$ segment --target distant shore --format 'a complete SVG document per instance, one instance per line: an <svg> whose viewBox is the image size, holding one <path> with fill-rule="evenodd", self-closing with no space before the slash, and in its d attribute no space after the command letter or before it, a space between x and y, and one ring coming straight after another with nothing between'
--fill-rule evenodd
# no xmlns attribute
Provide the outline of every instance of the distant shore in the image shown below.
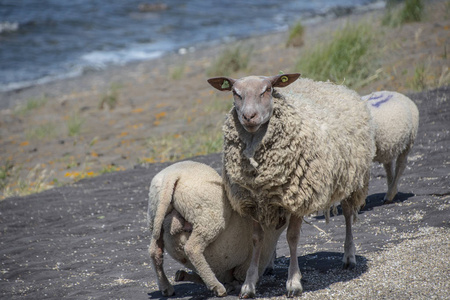
<svg viewBox="0 0 450 300"><path fill-rule="evenodd" d="M146 60L131 62L124 65L110 65L104 68L97 70L92 69L75 76L69 76L65 78L49 80L43 79L43 83L39 83L40 80L36 80L36 84L24 86L6 91L0 91L0 110L11 108L29 99L45 96L50 98L59 97L78 89L91 89L95 82L96 87L106 85L112 81L127 80L127 73L131 72L138 67L155 68L162 68L171 61L190 53L194 52L194 58L206 55L215 49L219 49L228 44L224 42L219 45L217 43L198 45L193 45L187 48L182 48L177 51L169 51L159 57ZM327 14L319 15L301 21L303 25L308 28L316 27L335 19L356 16L384 9L384 1L376 1L367 5L348 9L344 9L340 7L330 10ZM239 40L231 40L230 43L255 40L263 36L268 37L278 35L287 35L288 29L286 30L252 36ZM204 51L206 47L208 50Z"/></svg>

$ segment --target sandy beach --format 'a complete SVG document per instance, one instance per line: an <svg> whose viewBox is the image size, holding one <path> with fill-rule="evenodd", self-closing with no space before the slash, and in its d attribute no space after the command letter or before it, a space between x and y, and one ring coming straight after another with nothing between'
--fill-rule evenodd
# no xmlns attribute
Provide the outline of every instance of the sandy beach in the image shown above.
<svg viewBox="0 0 450 300"><path fill-rule="evenodd" d="M369 196L355 229L358 267L353 271L342 271L340 259L343 251L344 224L342 215L335 216L327 226L322 216L309 217L303 227L299 245L299 260L303 278L304 293L301 299L448 299L450 268L449 262L450 154L450 76L448 52L450 48L450 6L448 1L428 1L423 21L395 27L381 25L385 11L381 9L306 24L303 47L286 47L289 32L279 32L179 54L171 54L161 58L87 73L82 76L0 94L0 188L0 293L4 299L161 299L147 252L149 240L145 217L148 187L151 179L160 170L175 161L192 157L220 171L221 131L224 115L232 105L230 94L217 94L206 82L211 68L226 49L251 49L248 66L230 75L236 78L250 74L271 75L281 72L295 72L298 60L315 47L330 40L334 32L350 24L368 23L377 37L372 47L376 54L369 60L376 65L362 85L354 88L362 95L378 90L395 90L409 95L420 108L419 134L404 175L400 182L399 193L393 205L382 205L382 199L386 190L384 169L378 165L372 167ZM275 274L261 278L257 296L262 299L283 299L289 258L284 234L278 244ZM187 283L175 284L177 299L203 299L214 297L203 286ZM181 266L167 257L166 268L169 277ZM225 299L236 299L235 293Z"/></svg>

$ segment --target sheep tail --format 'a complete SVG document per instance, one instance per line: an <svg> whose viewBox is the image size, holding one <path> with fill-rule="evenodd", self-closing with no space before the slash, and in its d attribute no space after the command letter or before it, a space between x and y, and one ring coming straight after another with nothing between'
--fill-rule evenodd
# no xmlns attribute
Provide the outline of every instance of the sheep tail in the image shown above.
<svg viewBox="0 0 450 300"><path fill-rule="evenodd" d="M152 233L153 238L157 239L160 237L162 226L165 216L169 213L169 209L171 206L172 201L174 192L178 181L180 176L176 175L169 174L163 177L163 184L160 188L158 195L158 204L156 208L155 216L153 221L154 225Z"/></svg>

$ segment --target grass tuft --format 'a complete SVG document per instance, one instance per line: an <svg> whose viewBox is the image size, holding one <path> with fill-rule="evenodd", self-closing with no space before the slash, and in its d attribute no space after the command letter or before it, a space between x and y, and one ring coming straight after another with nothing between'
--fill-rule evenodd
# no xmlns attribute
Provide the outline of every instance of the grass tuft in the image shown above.
<svg viewBox="0 0 450 300"><path fill-rule="evenodd" d="M29 139L38 139L38 140L55 137L57 133L57 128L55 124L51 123L46 123L33 128L32 128L26 131L26 138Z"/></svg>
<svg viewBox="0 0 450 300"><path fill-rule="evenodd" d="M7 186L9 179L12 175L12 171L14 166L12 162L9 160L8 160L0 166L0 190L2 190Z"/></svg>
<svg viewBox="0 0 450 300"><path fill-rule="evenodd" d="M426 72L424 64L422 64L420 65L415 67L414 74L411 84L411 86L414 90L419 91L425 90L427 86L426 81Z"/></svg>
<svg viewBox="0 0 450 300"><path fill-rule="evenodd" d="M386 2L386 12L382 19L382 25L387 26L396 27L402 25L406 23L415 22L420 22L423 18L424 10L424 6L423 1L419 0L406 0L402 5L398 5L404 1L395 0L391 0Z"/></svg>
<svg viewBox="0 0 450 300"><path fill-rule="evenodd" d="M375 41L374 34L368 24L360 24L353 25L347 24L344 28L335 32L331 41L324 44L319 44L314 47L307 50L298 61L295 68L306 77L318 80L325 81L329 80L340 84L343 83L350 87L355 88L360 87L368 76L374 72L373 55L372 47Z"/></svg>
<svg viewBox="0 0 450 300"><path fill-rule="evenodd" d="M185 73L186 68L185 63L182 63L182 64L172 67L170 71L170 78L173 80L178 80L182 79Z"/></svg>
<svg viewBox="0 0 450 300"><path fill-rule="evenodd" d="M209 128L204 128L198 131L172 135L166 135L162 137L155 137L148 140L147 144L150 150L147 156L139 159L137 163L149 163L173 161L184 159L184 158L221 152L222 150L223 140L221 127L221 123Z"/></svg>
<svg viewBox="0 0 450 300"><path fill-rule="evenodd" d="M69 117L67 121L68 135L71 136L77 136L80 134L81 130L81 128L85 120L77 113L75 113L70 116Z"/></svg>
<svg viewBox="0 0 450 300"><path fill-rule="evenodd" d="M253 49L249 47L236 46L225 49L223 53L219 56L213 64L207 71L207 76L227 76L242 70L246 70L249 64L251 56Z"/></svg>
<svg viewBox="0 0 450 300"><path fill-rule="evenodd" d="M401 11L400 16L400 20L401 24L412 22L419 22L422 20L423 16L424 9L424 5L421 0L406 0L403 8Z"/></svg>
<svg viewBox="0 0 450 300"><path fill-rule="evenodd" d="M20 178L18 174L19 170L14 167L9 168L6 180L2 183L2 187L0 190L0 199L15 196L23 196L44 191L54 186L50 178L53 174L53 171L48 172L48 170L44 168L39 164L29 171L27 175L24 179Z"/></svg>
<svg viewBox="0 0 450 300"><path fill-rule="evenodd" d="M37 109L45 105L48 101L48 99L44 97L40 97L42 98L37 98L29 99L25 104L21 105L19 105L13 112L17 115L25 115L31 112L32 111Z"/></svg>
<svg viewBox="0 0 450 300"><path fill-rule="evenodd" d="M102 96L99 105L100 110L105 108L105 106L108 106L110 110L112 110L116 107L119 100L119 92L122 86L120 84L114 83L112 83L108 91Z"/></svg>
<svg viewBox="0 0 450 300"><path fill-rule="evenodd" d="M304 43L304 27L299 20L292 28L291 28L288 39L286 43L286 46L299 47L303 45Z"/></svg>

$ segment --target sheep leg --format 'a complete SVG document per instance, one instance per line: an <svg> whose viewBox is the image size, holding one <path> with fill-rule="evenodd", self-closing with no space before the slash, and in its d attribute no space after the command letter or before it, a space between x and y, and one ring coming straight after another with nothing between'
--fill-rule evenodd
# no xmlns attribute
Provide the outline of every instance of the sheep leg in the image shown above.
<svg viewBox="0 0 450 300"><path fill-rule="evenodd" d="M346 230L346 234L344 246L343 267L345 269L353 269L356 265L356 250L353 239L352 228L352 222L353 210L347 201L342 201L341 204L343 210L343 214L345 219Z"/></svg>
<svg viewBox="0 0 450 300"><path fill-rule="evenodd" d="M274 270L276 257L276 248L273 253L269 264L266 268L263 275L272 275L274 274Z"/></svg>
<svg viewBox="0 0 450 300"><path fill-rule="evenodd" d="M301 283L301 273L299 267L297 255L297 247L300 235L300 231L303 219L303 218L292 215L289 222L286 235L289 248L290 256L290 262L288 272L288 279L286 283L287 297L293 297L298 296L302 293L303 289Z"/></svg>
<svg viewBox="0 0 450 300"><path fill-rule="evenodd" d="M222 297L227 295L225 287L219 282L214 273L210 267L204 255L204 251L211 241L205 239L205 237L201 236L194 230L185 245L184 250L187 256L192 264L195 268L196 273L200 276L207 287L214 292L216 296Z"/></svg>
<svg viewBox="0 0 450 300"><path fill-rule="evenodd" d="M241 288L240 298L255 298L256 292L256 284L258 280L259 276L258 272L259 264L260 257L264 240L264 234L263 230L261 226L257 221L253 221L253 233L252 237L253 247L251 262L246 274L246 278L244 283Z"/></svg>
<svg viewBox="0 0 450 300"><path fill-rule="evenodd" d="M395 174L388 188L388 191L384 199L386 203L391 203L396 195L398 190L397 189L398 182L400 178L406 167L408 152L409 154L409 149L407 149L403 152L397 157L395 170Z"/></svg>
<svg viewBox="0 0 450 300"><path fill-rule="evenodd" d="M384 163L383 165L386 172L387 183L388 187L392 184L393 180L393 174L392 161L387 162L389 163Z"/></svg>
<svg viewBox="0 0 450 300"><path fill-rule="evenodd" d="M163 267L164 243L162 235L157 239L152 237L151 242L149 248L149 252L154 269L156 271L157 281L158 286L160 290L165 297L174 295L174 289L168 280L167 276L165 274Z"/></svg>

